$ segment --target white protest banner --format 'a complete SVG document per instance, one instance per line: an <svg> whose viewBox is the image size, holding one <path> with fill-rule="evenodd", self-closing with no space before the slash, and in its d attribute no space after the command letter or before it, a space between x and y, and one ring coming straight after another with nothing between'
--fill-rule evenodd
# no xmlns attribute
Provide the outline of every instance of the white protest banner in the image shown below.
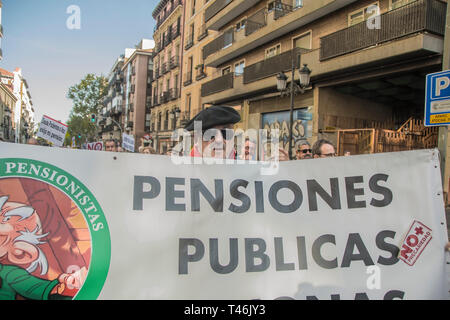
<svg viewBox="0 0 450 320"><path fill-rule="evenodd" d="M48 272L41 275L41 266L34 264L35 255L22 255L23 261L15 268L31 268L32 276L48 281L56 279L62 274L68 274L79 280L67 286L61 295L78 299L276 299L281 297L295 299L448 299L448 290L445 272L445 246L447 238L438 155L437 149L308 160L280 162L277 175L260 175L261 164L183 164L175 165L168 156L99 152L7 144L0 144L0 203L3 222L14 226L17 221L11 208L20 208L21 223L38 236L43 234L37 246L48 259ZM14 247L0 242L0 252L9 252L8 257L14 257ZM20 228L10 228L9 240L19 236Z"/></svg>
<svg viewBox="0 0 450 320"><path fill-rule="evenodd" d="M125 133L123 133L122 138L122 147L126 150L132 152L134 152L135 142L134 137L133 135L129 135Z"/></svg>
<svg viewBox="0 0 450 320"><path fill-rule="evenodd" d="M37 135L37 136L46 140L54 145L59 147L63 145L64 143L65 136L67 132L68 126L64 124L45 115L44 115L41 121Z"/></svg>
<svg viewBox="0 0 450 320"><path fill-rule="evenodd" d="M102 141L100 141L98 142L87 143L86 145L86 149L89 150L103 151L103 148L104 146Z"/></svg>

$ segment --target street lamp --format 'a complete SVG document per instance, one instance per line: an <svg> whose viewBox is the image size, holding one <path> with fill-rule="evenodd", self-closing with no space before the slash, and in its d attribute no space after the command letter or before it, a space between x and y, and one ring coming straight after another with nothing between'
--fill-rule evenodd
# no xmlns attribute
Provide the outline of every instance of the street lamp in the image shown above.
<svg viewBox="0 0 450 320"><path fill-rule="evenodd" d="M284 73L283 71L277 74L277 88L280 92L282 96L286 95L290 95L290 118L288 150L289 158L291 160L293 159L292 154L292 146L293 124L294 97L294 94L298 93L303 94L305 90L310 84L310 77L311 71L306 64L299 71L300 80L298 85L294 80L295 75L295 71L296 67L295 62L296 52L299 56L299 67L300 65L301 54L298 50L300 49L295 49L292 51L291 68L291 74L290 91L287 90L287 81L288 77Z"/></svg>
<svg viewBox="0 0 450 320"><path fill-rule="evenodd" d="M180 117L181 111L178 107L175 107L170 113L170 118L174 120L173 124L174 130L176 129L177 121L178 118Z"/></svg>

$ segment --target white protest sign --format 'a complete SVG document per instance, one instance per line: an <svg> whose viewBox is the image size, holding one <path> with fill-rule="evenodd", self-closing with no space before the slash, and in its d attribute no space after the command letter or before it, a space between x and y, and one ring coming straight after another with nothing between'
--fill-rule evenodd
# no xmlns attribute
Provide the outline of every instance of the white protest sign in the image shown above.
<svg viewBox="0 0 450 320"><path fill-rule="evenodd" d="M3 144L0 148L0 200L24 203L34 208L41 219L43 228L42 251L49 256L49 275L40 275L39 267L32 275L52 280L67 270L87 270L87 276L75 295L77 299L275 299L282 297L299 299L448 299L448 289L445 271L445 245L448 241L437 150L426 150L282 162L276 175L260 175L261 164L173 164L169 156L98 152ZM56 226L68 225L65 232Z"/></svg>
<svg viewBox="0 0 450 320"><path fill-rule="evenodd" d="M68 127L67 125L60 122L49 117L44 115L41 121L37 135L37 136L46 140L54 145L59 147L63 145L67 131Z"/></svg>
<svg viewBox="0 0 450 320"><path fill-rule="evenodd" d="M126 150L132 152L134 152L135 146L135 142L134 137L133 135L129 135L125 133L123 133L122 138L122 147Z"/></svg>
<svg viewBox="0 0 450 320"><path fill-rule="evenodd" d="M103 143L104 142L101 141L97 142L87 143L87 148L85 149L90 150L102 151L103 149Z"/></svg>

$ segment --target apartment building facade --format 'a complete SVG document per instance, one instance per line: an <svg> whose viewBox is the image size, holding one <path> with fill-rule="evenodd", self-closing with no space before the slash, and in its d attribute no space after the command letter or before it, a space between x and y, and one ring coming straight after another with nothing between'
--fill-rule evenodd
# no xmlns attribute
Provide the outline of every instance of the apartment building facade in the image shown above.
<svg viewBox="0 0 450 320"><path fill-rule="evenodd" d="M14 123L13 112L17 99L8 85L0 81L0 138L7 142L14 142L15 138L15 128Z"/></svg>
<svg viewBox="0 0 450 320"><path fill-rule="evenodd" d="M99 131L99 138L104 141L110 139L115 139L120 141L122 134L123 121L122 121L124 94L124 86L125 78L122 69L125 60L125 56L121 55L114 64L108 76L108 84L107 93L103 101L102 107L99 113L98 129Z"/></svg>
<svg viewBox="0 0 450 320"><path fill-rule="evenodd" d="M442 64L443 42L446 2L437 0L329 0L277 1L238 0L232 1L217 0L212 2L205 15L206 28L220 32L213 41L203 47L203 57L206 65L217 69L216 76L201 86L202 105L221 104L240 107L243 121L238 126L244 129L280 129L280 142L284 148L288 146L290 97L277 91L276 75L283 71L290 78L293 63L295 68L295 81L299 79L298 71L305 63L311 71L311 85L301 94L296 94L294 98L293 146L301 140L307 139L312 143L323 136L338 143L337 131L347 129L372 128L375 124L397 129L409 119L423 117L423 104L425 92L425 75L440 69ZM351 150L356 154L362 150Z"/></svg>
<svg viewBox="0 0 450 320"><path fill-rule="evenodd" d="M3 33L2 16L2 1L0 0L0 60L4 59L3 58L2 41L3 37Z"/></svg>
<svg viewBox="0 0 450 320"><path fill-rule="evenodd" d="M182 111L185 116L186 120L190 119L203 109L201 94L201 86L206 82L212 79L216 68L206 67L204 62L202 48L213 40L218 32L206 29L205 17L207 10L213 1L205 0L186 0L185 11L185 34L184 32L185 41L183 57L183 84L181 98Z"/></svg>
<svg viewBox="0 0 450 320"><path fill-rule="evenodd" d="M180 126L181 122L185 120L185 114L181 114L181 107L180 100L182 84L183 66L183 60L185 5L185 0L161 0L153 11L152 15L156 22L153 37L155 41L154 62L154 78L151 85L152 89L150 124L150 134L152 137L152 146L157 152L162 154L169 150L172 145L171 138L173 130Z"/></svg>
<svg viewBox="0 0 450 320"><path fill-rule="evenodd" d="M130 57L126 59L122 68L122 72L125 78L123 103L122 128L123 132L133 136L135 141L135 150L137 150L143 137L150 132L150 128L151 112L150 105L152 94L152 89L151 84L153 80L153 71L154 65L153 60L154 48L149 49L141 42L137 49L132 53Z"/></svg>

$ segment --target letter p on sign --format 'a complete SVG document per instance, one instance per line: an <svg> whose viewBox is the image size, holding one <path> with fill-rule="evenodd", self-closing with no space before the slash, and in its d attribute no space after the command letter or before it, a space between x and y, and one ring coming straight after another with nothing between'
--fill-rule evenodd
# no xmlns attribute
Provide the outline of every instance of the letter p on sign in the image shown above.
<svg viewBox="0 0 450 320"><path fill-rule="evenodd" d="M444 77L439 77L435 79L436 83L435 90L436 88L435 95L436 96L441 96L441 92L446 89L450 87L450 78L446 76L442 76Z"/></svg>

